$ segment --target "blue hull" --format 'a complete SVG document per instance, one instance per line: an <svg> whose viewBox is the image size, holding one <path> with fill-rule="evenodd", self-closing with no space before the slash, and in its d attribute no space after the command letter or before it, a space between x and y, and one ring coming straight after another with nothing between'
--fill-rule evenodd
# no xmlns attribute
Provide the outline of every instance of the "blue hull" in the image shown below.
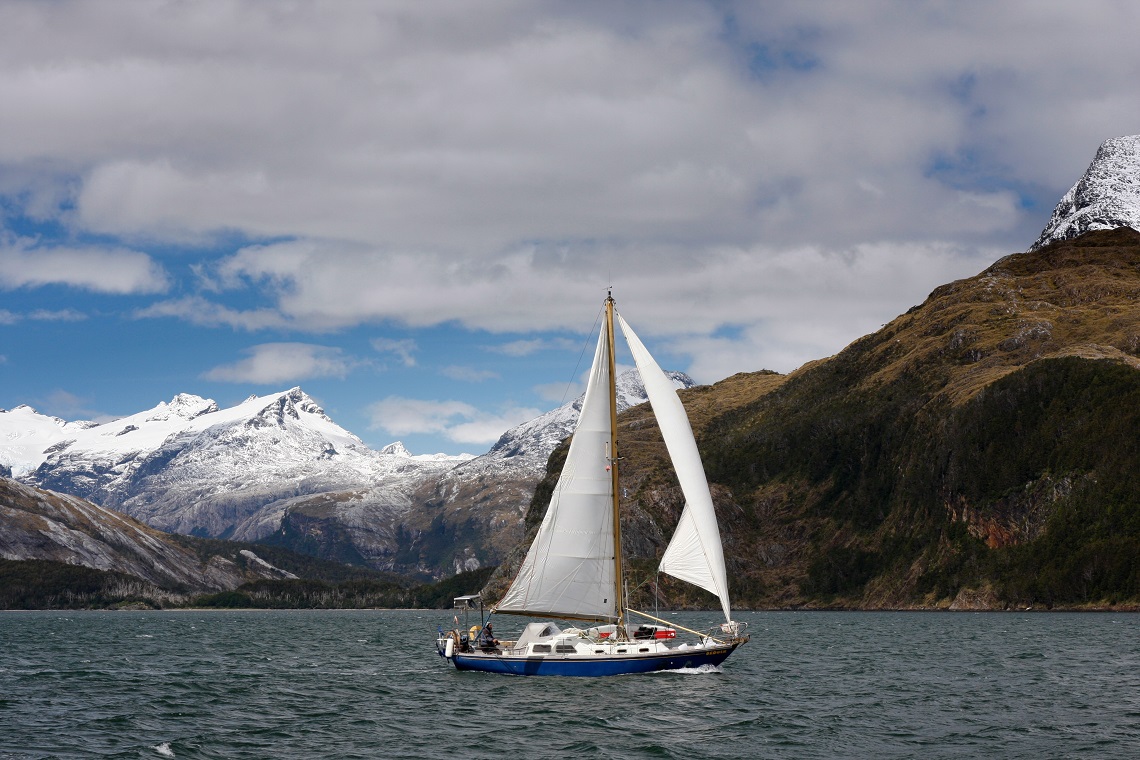
<svg viewBox="0 0 1140 760"><path fill-rule="evenodd" d="M660 654L623 657L617 656L604 658L548 655L544 656L525 657L484 654L454 654L452 661L457 670L466 670L516 675L570 676L593 677L640 673L687 668L696 668L706 665L719 665L734 651L737 645L704 650L676 651Z"/></svg>

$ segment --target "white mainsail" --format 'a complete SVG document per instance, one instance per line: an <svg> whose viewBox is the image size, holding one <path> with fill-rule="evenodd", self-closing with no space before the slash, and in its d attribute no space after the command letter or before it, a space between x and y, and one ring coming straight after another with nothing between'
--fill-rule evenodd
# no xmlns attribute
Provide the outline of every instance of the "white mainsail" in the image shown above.
<svg viewBox="0 0 1140 760"><path fill-rule="evenodd" d="M614 525L609 452L611 429L609 402L610 373L608 336L603 325L579 419L563 470L544 519L516 578L496 608L497 612L591 619L617 619L617 601L615 597Z"/></svg>
<svg viewBox="0 0 1140 760"><path fill-rule="evenodd" d="M615 534L611 467L610 362L607 326L603 324L577 426L548 510L515 580L494 610L499 612L587 619L618 619L620 612L615 590ZM727 621L731 621L730 603L722 545L708 485L688 417L670 381L622 317L615 315L632 353L663 436L686 501L677 529L660 562L661 571L710 591L719 598Z"/></svg>
<svg viewBox="0 0 1140 760"><path fill-rule="evenodd" d="M672 384L624 319L618 314L617 320L629 346L656 417L686 501L677 529L662 558L659 568L663 572L696 585L719 597L727 621L731 621L729 594L721 539L708 485L688 417Z"/></svg>

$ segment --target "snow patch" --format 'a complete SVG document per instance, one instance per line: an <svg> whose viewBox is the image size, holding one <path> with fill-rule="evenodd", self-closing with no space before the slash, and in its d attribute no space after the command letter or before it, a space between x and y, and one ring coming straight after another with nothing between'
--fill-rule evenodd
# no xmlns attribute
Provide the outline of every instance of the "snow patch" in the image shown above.
<svg viewBox="0 0 1140 760"><path fill-rule="evenodd" d="M1112 229L1126 226L1140 231L1140 134L1109 139L1102 144L1085 173L1059 201L1048 223L1030 250L1037 250L1050 243L1073 238L1090 231Z"/></svg>

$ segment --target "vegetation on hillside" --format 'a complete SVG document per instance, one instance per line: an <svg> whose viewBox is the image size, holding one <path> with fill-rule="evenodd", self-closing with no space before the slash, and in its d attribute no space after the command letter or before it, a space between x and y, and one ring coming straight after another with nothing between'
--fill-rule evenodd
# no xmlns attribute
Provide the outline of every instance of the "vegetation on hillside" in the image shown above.
<svg viewBox="0 0 1140 760"><path fill-rule="evenodd" d="M132 606L149 608L180 602L185 596L177 590L162 589L129 575L51 561L34 560L20 561L0 559L0 609L7 610L115 608Z"/></svg>
<svg viewBox="0 0 1140 760"><path fill-rule="evenodd" d="M167 609L190 608L327 609L416 608L434 609L451 607L454 597L477 591L488 579L494 567L460 574L436 583L414 584L403 581L356 578L338 581L311 579L252 581L234 590L210 594L195 594L182 589L163 589L128 575L57 562L35 560L17 561L0 559L0 609L13 610L57 609Z"/></svg>
<svg viewBox="0 0 1140 760"><path fill-rule="evenodd" d="M877 607L947 606L951 605L1077 607L1140 602L1140 370L1140 233L1120 229L1009 257L979 276L938 289L927 302L831 359L798 374L757 402L722 414L703 429L702 446L711 480L729 487L736 510L725 513L728 530L742 551L759 552L766 543L782 544L782 560L744 565L744 576L760 577L762 593L745 603Z"/></svg>
<svg viewBox="0 0 1140 760"><path fill-rule="evenodd" d="M244 566L247 562L240 552L246 549L275 567L306 579L338 583L355 580L373 580L407 584L409 580L396 574L374 570L365 566L344 563L320 557L308 555L291 549L270 543L251 543L176 534L168 534L171 539L194 552L202 562L208 562L211 556L224 557Z"/></svg>
<svg viewBox="0 0 1140 760"><path fill-rule="evenodd" d="M336 583L313 580L263 580L247 583L234 590L215 594L198 596L191 600L191 606L202 607L285 609L339 609L416 608L437 609L451 607L454 597L478 591L494 571L493 567L459 574L439 582L411 585L375 580L353 580Z"/></svg>
<svg viewBox="0 0 1140 760"><path fill-rule="evenodd" d="M1140 604L1140 336L1140 232L1119 228L1002 259L981 275L938 288L924 303L829 359L814 362L789 375L745 374L681 394L702 451L721 527L735 607L925 608L1094 607ZM619 417L624 547L633 606L710 607L716 602L704 592L656 575L654 568L684 504L648 407L638 407ZM532 531L542 518L565 454L565 446L554 454L526 518ZM501 590L522 553L517 552L488 587L489 597Z"/></svg>
<svg viewBox="0 0 1140 760"><path fill-rule="evenodd" d="M1119 228L1007 257L978 276L940 287L923 303L832 357L783 376L768 372L740 374L711 386L681 392L706 465L723 537L735 607L920 608L1047 608L1140 607L1140 340L1140 232ZM304 580L258 581L222 594L176 599L179 590L143 589L134 579L52 563L0 563L0 607L45 607L192 604L253 607L447 607L452 597L484 588L485 599L496 600L517 568L545 511L566 455L565 443L553 452L526 516L527 537L493 575L489 568L431 585L298 555L279 547L248 545L258 556ZM716 606L709 594L655 573L656 563L684 505L648 405L619 417L623 537L631 604L642 609ZM241 564L239 545L180 537L203 558L221 554ZM455 537L433 527L412 551L450 552Z"/></svg>

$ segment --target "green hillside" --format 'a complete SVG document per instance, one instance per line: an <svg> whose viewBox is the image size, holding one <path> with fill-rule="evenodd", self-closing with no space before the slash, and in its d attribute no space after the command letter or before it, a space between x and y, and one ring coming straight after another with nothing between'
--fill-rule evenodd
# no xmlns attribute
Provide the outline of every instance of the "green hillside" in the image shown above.
<svg viewBox="0 0 1140 760"><path fill-rule="evenodd" d="M1140 233L1126 228L1098 233L1001 260L978 276L940 287L922 304L836 355L784 376L756 372L682 393L705 462L721 526L736 606L902 608L1102 607L1140 604L1140 274ZM623 538L636 604L652 604L653 569L683 504L648 409L633 409L619 419L623 471ZM670 606L707 606L709 598L661 578L661 603ZM537 524L561 460L556 451L550 475L536 496L527 522Z"/></svg>

